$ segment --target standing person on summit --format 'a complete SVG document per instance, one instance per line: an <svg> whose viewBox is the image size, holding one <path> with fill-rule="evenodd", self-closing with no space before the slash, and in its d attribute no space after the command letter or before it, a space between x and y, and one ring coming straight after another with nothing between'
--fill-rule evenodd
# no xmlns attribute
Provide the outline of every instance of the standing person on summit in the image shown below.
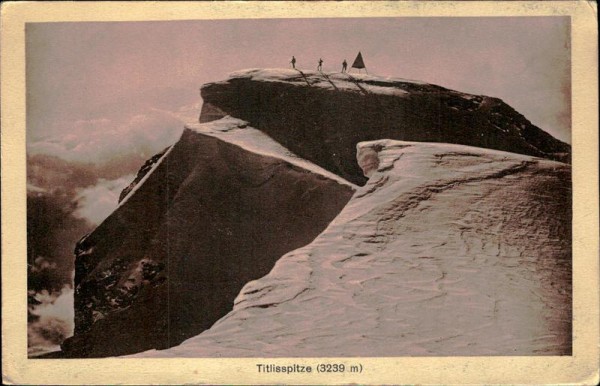
<svg viewBox="0 0 600 386"><path fill-rule="evenodd" d="M342 73L345 73L347 69L347 62L345 58L342 64Z"/></svg>
<svg viewBox="0 0 600 386"><path fill-rule="evenodd" d="M322 58L320 58L318 64L317 70L320 71L322 71L322 66L323 62Z"/></svg>
<svg viewBox="0 0 600 386"><path fill-rule="evenodd" d="M296 60L294 56L293 55L290 63L292 64L293 69L295 69L295 66Z"/></svg>

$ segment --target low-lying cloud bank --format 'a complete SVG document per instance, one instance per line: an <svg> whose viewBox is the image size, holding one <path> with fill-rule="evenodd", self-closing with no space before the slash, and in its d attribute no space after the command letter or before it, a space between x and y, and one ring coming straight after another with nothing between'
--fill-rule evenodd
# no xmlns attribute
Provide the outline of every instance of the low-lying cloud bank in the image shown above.
<svg viewBox="0 0 600 386"><path fill-rule="evenodd" d="M29 321L28 328L28 355L33 356L59 350L59 346L62 341L68 337L73 335L74 327L74 311L73 307L74 291L70 286L66 286L58 294L49 292L45 290L37 293L30 291L29 296L33 298L33 302L30 302L28 316Z"/></svg>
<svg viewBox="0 0 600 386"><path fill-rule="evenodd" d="M77 202L77 209L74 213L75 217L84 219L93 224L98 225L116 209L121 191L136 177L133 173L114 180L99 179L97 184L93 186L81 189L75 198Z"/></svg>
<svg viewBox="0 0 600 386"><path fill-rule="evenodd" d="M134 154L146 158L175 142L181 134L188 111L184 107L178 111L172 112L153 109L148 109L142 112L117 121L107 118L84 120L63 123L62 135L35 140L27 144L28 155L41 154L53 156L72 162L92 163L97 165L108 162L114 159Z"/></svg>

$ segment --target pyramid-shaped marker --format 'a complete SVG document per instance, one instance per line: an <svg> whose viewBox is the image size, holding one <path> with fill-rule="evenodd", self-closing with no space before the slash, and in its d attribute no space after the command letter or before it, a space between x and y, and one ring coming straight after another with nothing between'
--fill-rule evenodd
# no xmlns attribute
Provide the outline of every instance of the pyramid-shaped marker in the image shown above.
<svg viewBox="0 0 600 386"><path fill-rule="evenodd" d="M363 59L360 50L357 56L352 65L352 68L356 68L360 70L359 71L364 68L367 72L366 67Z"/></svg>

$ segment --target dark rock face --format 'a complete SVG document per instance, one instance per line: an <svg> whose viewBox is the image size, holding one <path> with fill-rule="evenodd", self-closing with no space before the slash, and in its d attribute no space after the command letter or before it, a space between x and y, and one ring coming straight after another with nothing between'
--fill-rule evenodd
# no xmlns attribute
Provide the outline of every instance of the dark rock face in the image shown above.
<svg viewBox="0 0 600 386"><path fill-rule="evenodd" d="M249 70L234 74L226 81L204 85L200 91L204 101L200 122L207 122L228 115L248 121L253 126L263 131L295 153L352 182L363 185L366 181L355 161L356 143L384 138L410 141L455 143L507 151L568 162L570 155L570 146L556 139L532 124L524 117L499 99L462 93L433 85L409 81L343 74L326 74L288 70Z"/></svg>
<svg viewBox="0 0 600 386"><path fill-rule="evenodd" d="M179 142L172 147L142 184L121 202L121 206L93 232L78 243L76 253L75 335L62 345L67 357L95 357L121 355L150 349L171 347L208 328L232 308L234 299L244 284L267 274L282 255L313 240L339 212L352 195L353 188L277 158L254 153L212 136L186 130Z"/></svg>

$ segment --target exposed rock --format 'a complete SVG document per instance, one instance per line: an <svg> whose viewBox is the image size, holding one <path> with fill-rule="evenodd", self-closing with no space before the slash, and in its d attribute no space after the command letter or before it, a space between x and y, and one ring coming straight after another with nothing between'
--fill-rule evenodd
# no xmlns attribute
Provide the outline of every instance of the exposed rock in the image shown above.
<svg viewBox="0 0 600 386"><path fill-rule="evenodd" d="M267 276L247 284L236 299L234 310L203 333L169 350L140 353L138 357L292 357L512 355L571 355L571 168L567 164L521 155L457 145L381 140L358 144L358 159L370 178L323 233L310 244L284 255Z"/></svg>
<svg viewBox="0 0 600 386"><path fill-rule="evenodd" d="M554 138L531 123L523 116L499 99L485 96L465 94L438 86L410 80L351 74L308 72L278 69L255 69L233 73L228 80L204 85L200 91L204 102L199 122L207 122L228 115L248 121L250 125L264 132L299 156L311 161L348 180L361 185L366 181L355 161L354 148L358 142L385 138L412 141L455 143L525 154L568 162L570 155L570 146Z"/></svg>
<svg viewBox="0 0 600 386"><path fill-rule="evenodd" d="M219 121L187 128L179 141L147 168L144 175L111 215L76 247L75 335L61 346L67 357L87 357L119 355L150 349L171 347L208 328L233 307L233 300L245 283L265 275L282 255L312 241L339 212L350 198L355 188L352 184L306 161L299 159L265 135L239 120L227 118Z"/></svg>

